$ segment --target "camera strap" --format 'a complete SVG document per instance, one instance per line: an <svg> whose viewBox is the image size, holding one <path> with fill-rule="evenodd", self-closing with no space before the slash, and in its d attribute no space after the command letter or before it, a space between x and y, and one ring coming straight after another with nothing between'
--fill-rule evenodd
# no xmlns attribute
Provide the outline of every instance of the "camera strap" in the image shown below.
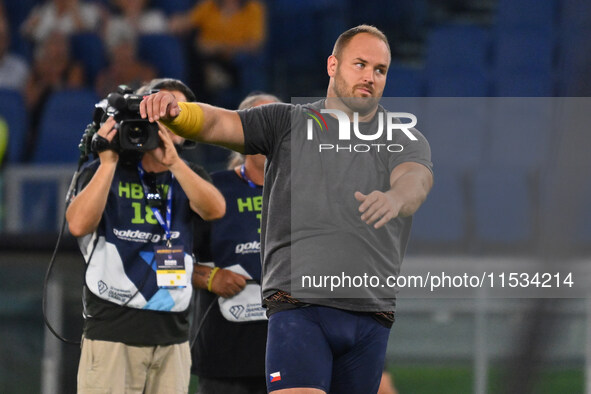
<svg viewBox="0 0 591 394"><path fill-rule="evenodd" d="M171 247L171 220L172 198L172 193L174 176L171 172L171 182L169 185L166 200L166 220L163 218L159 208L157 205L160 205L161 199L160 194L150 191L145 181L145 171L140 161L138 164L138 173L143 189L145 198L156 219L165 232L165 239L168 247Z"/></svg>

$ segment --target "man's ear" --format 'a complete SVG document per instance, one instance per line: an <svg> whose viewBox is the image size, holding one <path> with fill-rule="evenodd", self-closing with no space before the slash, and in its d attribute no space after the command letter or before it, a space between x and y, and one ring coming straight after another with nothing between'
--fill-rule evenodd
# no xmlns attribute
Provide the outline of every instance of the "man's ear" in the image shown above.
<svg viewBox="0 0 591 394"><path fill-rule="evenodd" d="M338 65L338 61L335 55L330 55L327 60L327 71L328 75L332 78L336 74L336 70Z"/></svg>

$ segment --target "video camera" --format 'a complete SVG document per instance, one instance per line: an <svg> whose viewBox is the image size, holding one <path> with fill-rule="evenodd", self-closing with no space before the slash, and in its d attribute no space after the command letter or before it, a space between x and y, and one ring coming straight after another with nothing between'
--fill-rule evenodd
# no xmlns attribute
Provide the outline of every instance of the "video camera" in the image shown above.
<svg viewBox="0 0 591 394"><path fill-rule="evenodd" d="M129 151L135 151L144 152L157 148L159 144L158 125L140 117L139 105L143 97L133 93L132 89L124 85L120 85L116 92L109 93L107 97L96 104L92 123L86 129L79 146L81 153L86 156L90 153L97 153L110 148L118 152ZM96 133L100 127L110 116L114 117L118 133L110 144Z"/></svg>

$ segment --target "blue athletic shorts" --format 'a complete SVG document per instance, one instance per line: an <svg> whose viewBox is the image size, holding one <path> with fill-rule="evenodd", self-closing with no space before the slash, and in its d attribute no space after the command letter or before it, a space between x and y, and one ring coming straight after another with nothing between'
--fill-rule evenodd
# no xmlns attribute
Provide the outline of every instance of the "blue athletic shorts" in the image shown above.
<svg viewBox="0 0 591 394"><path fill-rule="evenodd" d="M384 364L385 355L390 329L379 323L370 314L352 312L321 306L309 306L277 312L271 315L269 319L266 358L267 386L269 392L281 389L307 387L321 389L327 393L366 394L377 393Z"/></svg>

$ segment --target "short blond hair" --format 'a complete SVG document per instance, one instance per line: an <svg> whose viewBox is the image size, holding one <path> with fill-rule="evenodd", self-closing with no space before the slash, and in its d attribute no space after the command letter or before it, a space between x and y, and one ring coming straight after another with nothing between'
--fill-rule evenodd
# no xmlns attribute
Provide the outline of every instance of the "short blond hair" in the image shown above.
<svg viewBox="0 0 591 394"><path fill-rule="evenodd" d="M333 48L332 56L333 54L338 60L343 50L353 37L357 35L362 33L366 33L374 36L382 40L386 45L391 57L390 45L386 36L383 32L374 26L370 25L363 24L352 28L342 33L337 39Z"/></svg>

